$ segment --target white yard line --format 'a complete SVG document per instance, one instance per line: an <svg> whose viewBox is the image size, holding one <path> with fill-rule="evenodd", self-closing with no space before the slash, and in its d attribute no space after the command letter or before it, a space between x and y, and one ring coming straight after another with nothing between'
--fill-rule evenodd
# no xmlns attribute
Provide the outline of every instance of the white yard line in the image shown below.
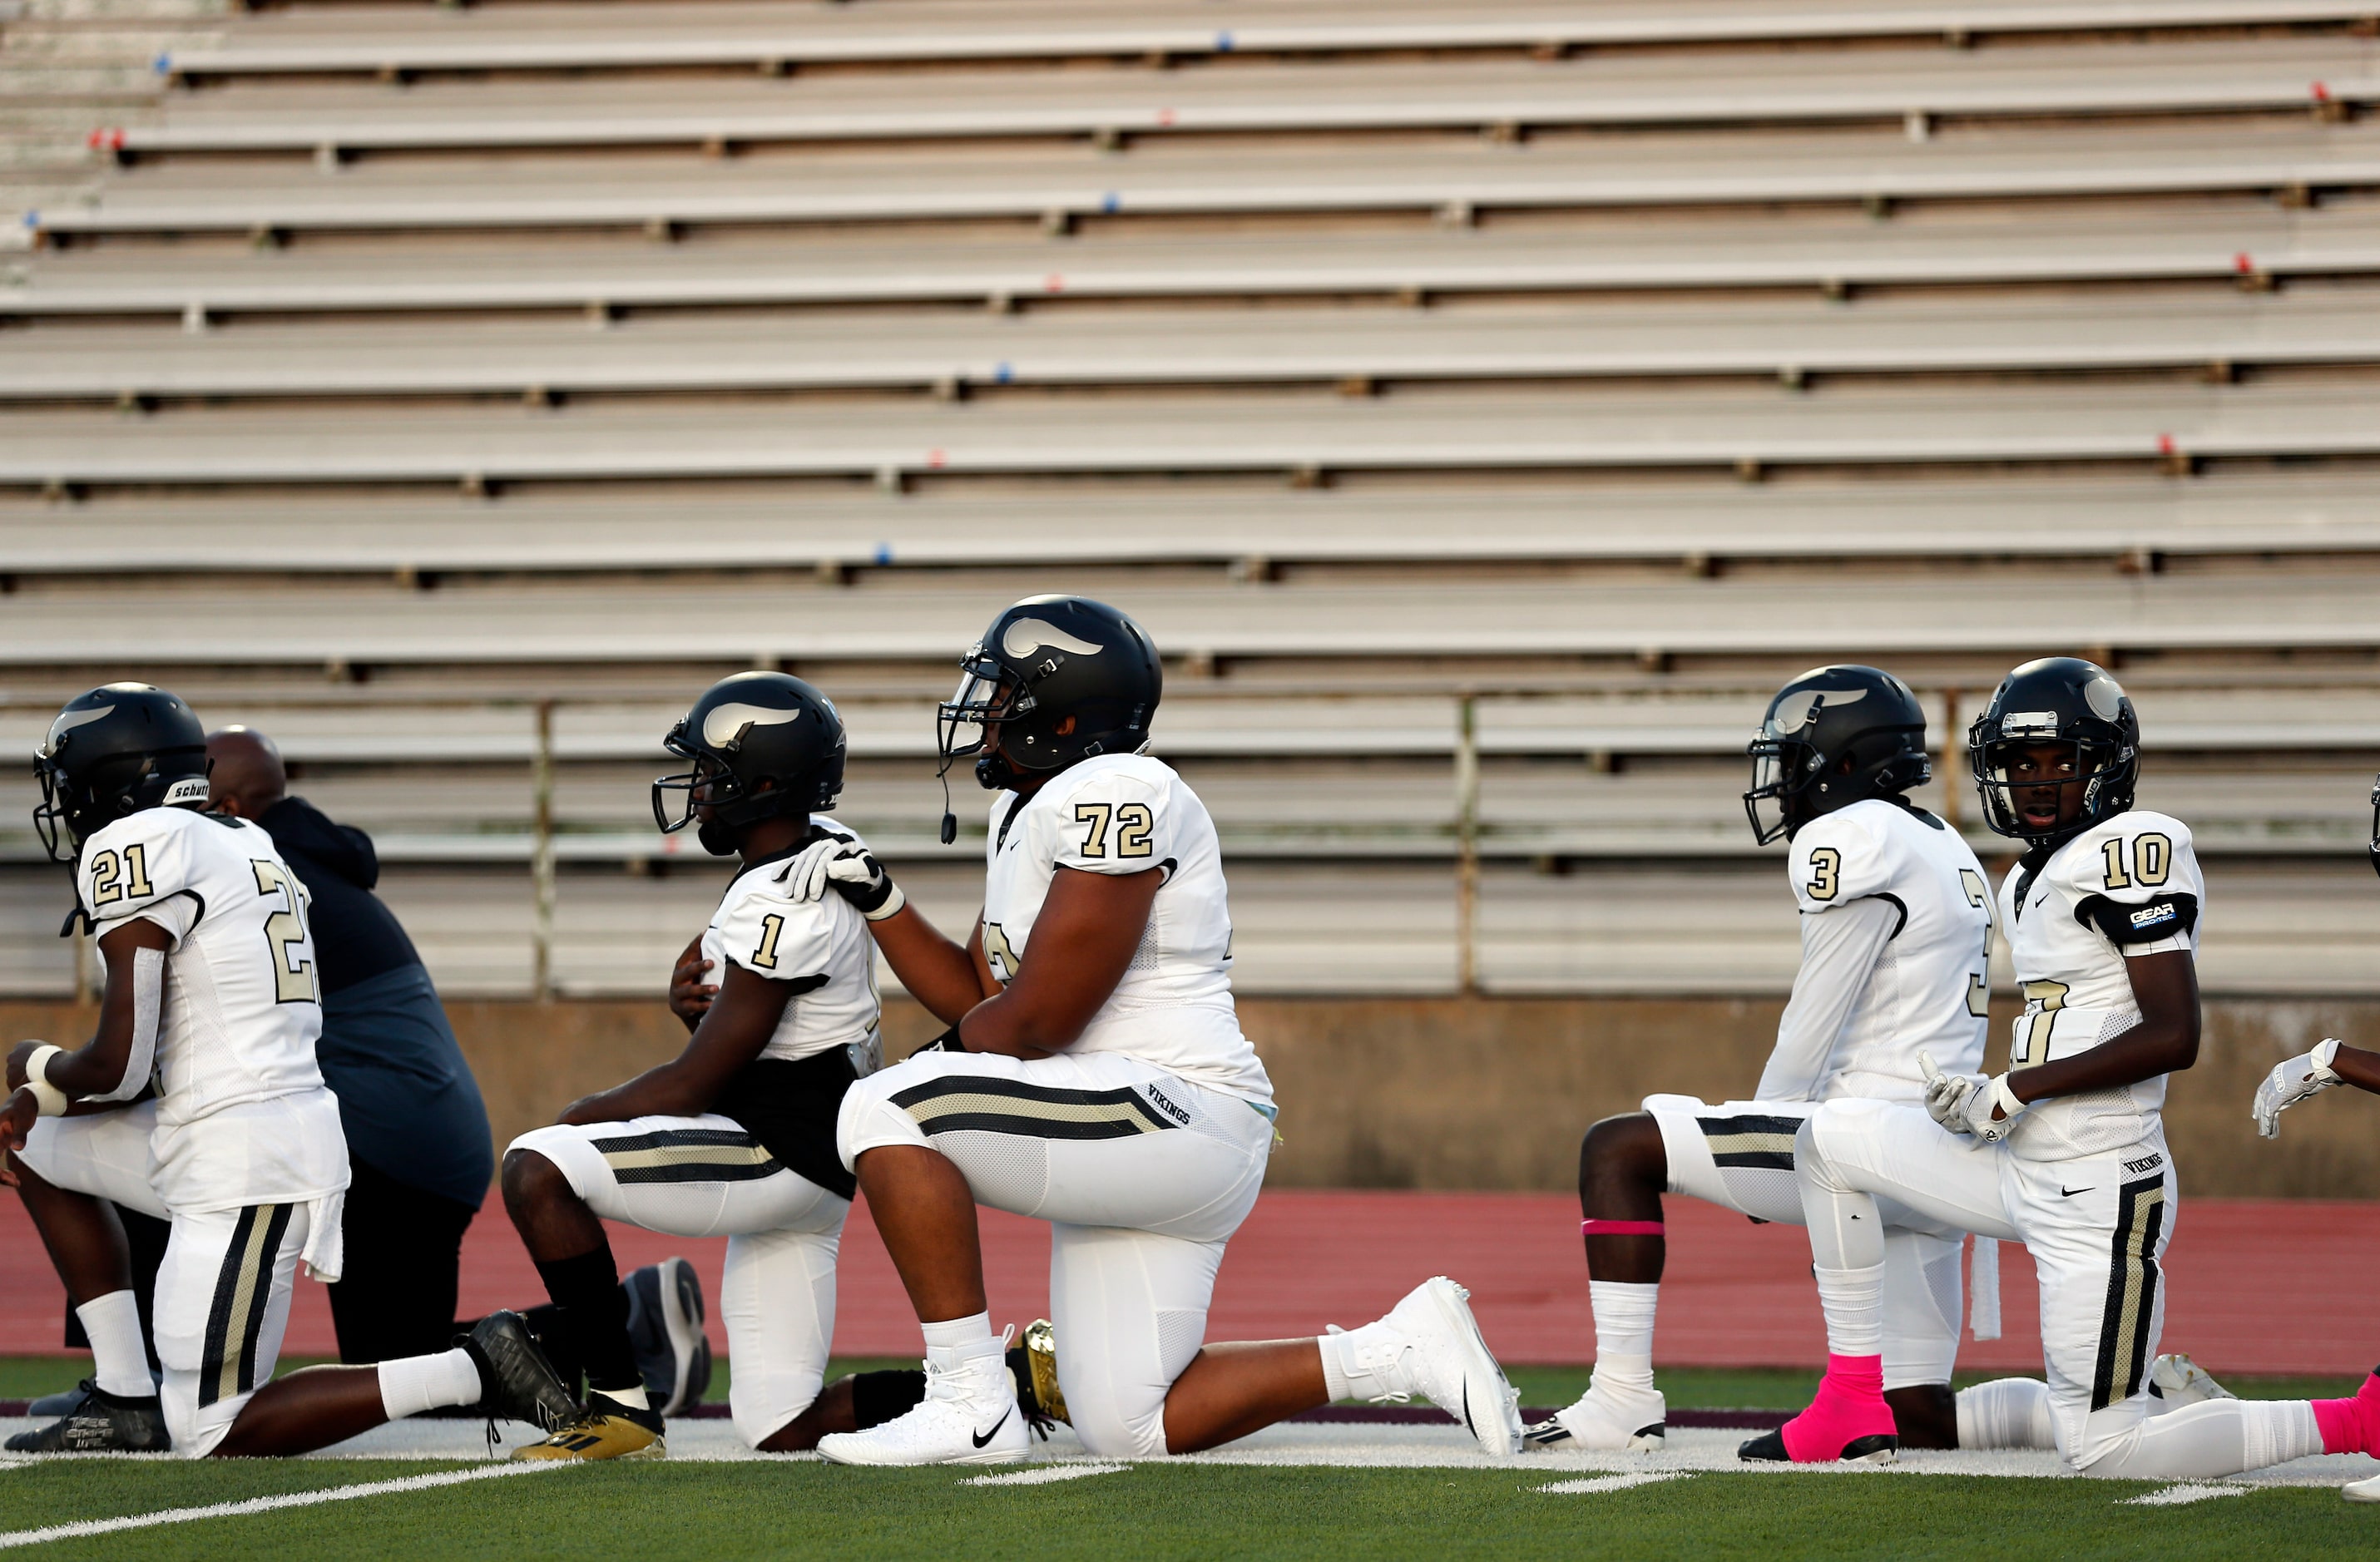
<svg viewBox="0 0 2380 1562"><path fill-rule="evenodd" d="M2206 1500L2246 1495L2252 1488L2244 1485L2192 1482L2167 1486L2152 1492L2122 1500L2122 1505L2140 1506L2173 1506L2195 1503Z"/></svg>
<svg viewBox="0 0 2380 1562"><path fill-rule="evenodd" d="M1588 1495L1620 1491L1690 1476L1688 1471L1659 1471L1631 1474L1621 1474L1561 1482L1534 1488L1539 1495Z"/></svg>
<svg viewBox="0 0 2380 1562"><path fill-rule="evenodd" d="M237 1516L435 1488L564 1467L556 1460L514 1464L492 1464L471 1470L427 1474L313 1491L173 1509L113 1519L77 1521L36 1530L0 1533L0 1548L12 1548L155 1526L184 1523L206 1519Z"/></svg>
<svg viewBox="0 0 2380 1562"><path fill-rule="evenodd" d="M1128 1467L1116 1463L1054 1463L998 1474L978 1476L962 1481L960 1484L971 1486L1015 1486L1033 1485L1120 1472Z"/></svg>

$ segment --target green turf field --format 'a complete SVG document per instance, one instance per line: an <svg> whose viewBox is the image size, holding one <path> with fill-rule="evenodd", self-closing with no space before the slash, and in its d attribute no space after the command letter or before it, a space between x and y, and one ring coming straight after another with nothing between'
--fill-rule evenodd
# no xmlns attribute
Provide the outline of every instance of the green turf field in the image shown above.
<svg viewBox="0 0 2380 1562"><path fill-rule="evenodd" d="M800 1463L579 1467L259 1514L217 1517L30 1546L25 1556L124 1559L238 1556L245 1562L343 1562L346 1558L613 1556L728 1559L786 1556L1159 1559L1220 1556L1453 1557L1494 1556L1709 1559L2057 1557L2072 1558L2380 1557L2380 1509L2343 1503L2333 1489L2282 1488L2168 1508L2124 1505L2139 1483L1952 1477L1700 1474L1633 1489L1576 1495L1540 1495L1548 1477L1522 1471L1357 1470L1147 1466L1043 1486L976 1487L959 1471L858 1471ZM0 1473L0 1532L407 1477L456 1466L346 1460L193 1465L57 1460Z"/></svg>

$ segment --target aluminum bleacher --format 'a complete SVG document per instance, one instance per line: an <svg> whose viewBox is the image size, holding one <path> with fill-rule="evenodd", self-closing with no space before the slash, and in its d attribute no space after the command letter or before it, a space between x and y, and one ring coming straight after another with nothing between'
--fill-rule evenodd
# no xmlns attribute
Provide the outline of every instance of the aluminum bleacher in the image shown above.
<svg viewBox="0 0 2380 1562"><path fill-rule="evenodd" d="M1756 54L1722 63L1672 54L1611 55L1548 62L1492 58L1388 64L1356 74L1330 65L1174 73L1123 67L938 73L929 95L897 76L847 75L790 84L779 78L630 79L596 105L573 82L521 81L495 103L471 86L433 80L370 101L333 87L283 89L261 105L238 91L196 96L164 123L128 126L117 156L130 160L194 152L286 152L310 157L395 151L678 145L725 151L769 144L968 138L1097 137L1108 151L1151 138L1287 132L1463 129L1509 137L1568 127L1891 120L1923 139L1936 118L2307 111L2318 101L2353 107L2380 96L2372 43L2338 36L2252 41L2154 42L1951 53L1916 62L1900 54Z"/></svg>
<svg viewBox="0 0 2380 1562"><path fill-rule="evenodd" d="M1007 388L1343 384L1365 395L1402 383L1820 375L2207 369L2236 376L2266 368L2380 363L2380 289L2341 287L2313 293L2205 300L2064 300L1989 307L1941 300L1867 304L1850 314L1827 302L1658 308L1625 302L1415 311L1389 309L1284 310L1219 322L1208 309L1106 311L951 320L930 312L839 320L660 321L596 333L575 321L436 323L401 319L367 325L161 335L153 328L52 329L0 360L0 401L35 403L99 400L698 394L844 389L938 390L947 397Z"/></svg>
<svg viewBox="0 0 2380 1562"><path fill-rule="evenodd" d="M310 496L304 505L260 506L248 494L94 495L59 525L59 511L36 500L0 504L0 574L73 577L140 561L144 570L316 576L381 575L419 588L447 575L528 572L552 575L684 569L690 558L733 558L751 569L820 572L979 564L990 536L1009 565L1184 564L1257 569L1318 564L1687 563L1709 572L1734 561L1938 559L1977 555L2153 565L2156 559L2366 552L2380 549L2380 518L2360 473L2303 470L2174 483L2121 471L2091 478L1978 479L1702 484L1417 485L1199 491L1043 490L1026 494L804 492L799 503L684 490L667 499L668 526L654 525L654 502L632 492L515 493L499 503L451 495ZM1117 506L1127 502L1133 524L1118 526Z"/></svg>
<svg viewBox="0 0 2380 1562"><path fill-rule="evenodd" d="M67 178L0 186L16 241L0 289L0 746L30 743L54 702L105 677L149 676L282 739L310 795L380 836L395 902L451 992L520 993L536 967L531 769L548 755L560 889L548 953L560 991L644 992L715 893L719 871L643 815L658 733L704 682L756 663L810 675L844 700L856 755L845 809L948 926L971 916L965 851L938 847L928 710L959 649L999 605L1035 589L1089 590L1141 615L1170 657L1159 742L1208 797L1232 860L1240 984L1250 992L1447 991L1465 967L1487 991L1774 992L1794 959L1776 865L1742 829L1742 745L1768 689L1815 660L1879 660L1906 672L1951 736L2010 661L2055 650L2107 658L2141 699L2155 804L2190 818L2213 866L2210 992L2365 993L2380 910L2360 855L2380 735L2380 30L2362 8L2259 0L1645 0L698 3L300 4L215 18L187 0L130 0L120 23L0 22L0 78L30 51L119 61L81 82L90 152ZM58 991L75 979L54 871L30 863L23 781L0 779L0 990ZM1923 796L1994 854L1959 786ZM1467 845L1480 890L1467 924L1452 890ZM134 40L162 57L137 86L119 68Z"/></svg>

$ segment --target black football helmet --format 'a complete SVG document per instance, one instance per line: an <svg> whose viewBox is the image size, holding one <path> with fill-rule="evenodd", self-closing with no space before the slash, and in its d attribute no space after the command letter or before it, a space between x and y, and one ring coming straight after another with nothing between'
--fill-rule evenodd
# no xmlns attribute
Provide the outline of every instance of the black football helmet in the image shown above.
<svg viewBox="0 0 2380 1562"><path fill-rule="evenodd" d="M81 843L105 826L137 812L165 805L204 806L208 796L204 727L186 704L170 692L143 684L117 683L93 689L67 703L52 724L32 763L43 794L32 816L50 859L73 864Z"/></svg>
<svg viewBox="0 0 2380 1562"><path fill-rule="evenodd" d="M1080 597L1048 595L1026 599L1002 612L961 662L963 675L955 694L938 709L941 774L959 759L973 757L978 781L987 789L1002 790L1102 753L1138 753L1148 742L1150 720L1162 694L1160 660L1148 636L1131 617L1110 606ZM987 750L983 732L988 723L1001 728L998 750Z"/></svg>
<svg viewBox="0 0 2380 1562"><path fill-rule="evenodd" d="M663 833L672 833L697 820L697 809L708 805L713 815L699 824L698 838L709 854L733 855L747 827L777 816L824 811L834 805L844 781L848 740L838 712L826 696L807 682L780 672L756 671L733 675L710 687L662 739L667 751L693 762L690 771L656 778L650 793L655 823ZM684 793L674 817L668 795Z"/></svg>
<svg viewBox="0 0 2380 1562"><path fill-rule="evenodd" d="M1930 779L1924 709L1913 694L1898 677L1873 667L1842 663L1814 669L1790 681L1772 700L1746 752L1753 761L1752 786L1742 797L1755 841L1762 845L1792 834L1811 819L1869 798L1898 797ZM1764 821L1762 805L1774 805L1774 814Z"/></svg>
<svg viewBox="0 0 2380 1562"><path fill-rule="evenodd" d="M2053 846L2132 806L2139 769L2139 725L2132 703L2116 680L2092 661L2060 656L2034 660L2018 667L2004 679L1968 733L1968 758L1988 826L1996 832L2037 847ZM2071 744L2075 751L2075 774L2069 780L2040 784L2082 788L2081 812L2064 823L2039 829L2025 826L2006 771L2009 757L2015 749L2051 743Z"/></svg>

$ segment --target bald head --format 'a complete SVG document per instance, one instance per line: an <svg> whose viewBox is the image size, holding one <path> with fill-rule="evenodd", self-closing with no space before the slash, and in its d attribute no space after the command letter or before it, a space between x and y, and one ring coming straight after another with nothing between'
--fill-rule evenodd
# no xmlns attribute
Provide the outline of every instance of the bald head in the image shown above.
<svg viewBox="0 0 2380 1562"><path fill-rule="evenodd" d="M284 797L287 781L284 763L276 745L264 733L241 726L232 726L209 734L206 745L209 763L210 809L240 817L255 818Z"/></svg>

